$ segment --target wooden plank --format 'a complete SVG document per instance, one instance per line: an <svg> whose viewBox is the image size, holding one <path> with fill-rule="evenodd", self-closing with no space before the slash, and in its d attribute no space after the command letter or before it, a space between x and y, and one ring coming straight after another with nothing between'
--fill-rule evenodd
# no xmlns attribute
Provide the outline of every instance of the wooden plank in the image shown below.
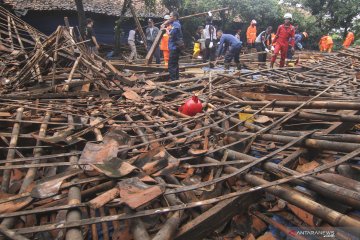
<svg viewBox="0 0 360 240"><path fill-rule="evenodd" d="M150 64L150 61L157 47L158 46L159 46L160 41L165 30L164 29L160 29L160 32L159 30L158 34L155 39L150 49L147 54L145 60L146 58L145 62L147 66L148 65Z"/></svg>
<svg viewBox="0 0 360 240"><path fill-rule="evenodd" d="M162 66L155 65L157 66L147 65L138 65L122 63L117 61L111 61L109 62L119 70L127 69L137 71L156 72L167 72L168 70L168 68L161 65ZM185 67L181 65L179 69L180 71L185 70Z"/></svg>
<svg viewBox="0 0 360 240"><path fill-rule="evenodd" d="M217 204L213 207L196 218L184 225L180 228L175 238L177 240L202 239L211 233L218 228L223 224L228 221L234 216L241 213L246 212L248 208L259 196L260 192L256 193L248 194L242 196L229 199L221 202Z"/></svg>
<svg viewBox="0 0 360 240"><path fill-rule="evenodd" d="M139 33L145 47L147 50L147 43L146 38L140 23L136 14L135 8L134 7L132 3L132 1L129 5L132 15L135 21L135 23L137 27Z"/></svg>

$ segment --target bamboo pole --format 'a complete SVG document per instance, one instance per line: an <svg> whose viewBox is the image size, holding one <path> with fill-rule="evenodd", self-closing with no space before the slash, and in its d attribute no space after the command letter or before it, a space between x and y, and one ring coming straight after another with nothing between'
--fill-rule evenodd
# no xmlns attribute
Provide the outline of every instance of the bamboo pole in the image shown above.
<svg viewBox="0 0 360 240"><path fill-rule="evenodd" d="M14 149L17 145L18 138L20 131L20 123L14 123L11 140L10 143L10 147L11 147L8 151L7 158L5 159L10 160L14 159L15 153L15 149ZM4 170L1 188L3 192L8 192L10 182L11 178L11 171L9 170ZM17 110L16 119L17 121L21 120L23 114L24 108L18 108ZM5 166L9 166L12 164L10 163L6 163Z"/></svg>
<svg viewBox="0 0 360 240"><path fill-rule="evenodd" d="M79 185L75 185L71 187L70 188L68 194L68 205L76 205L81 204L81 190ZM83 236L81 228L73 227L75 228L70 228L66 229L66 233L65 238L67 240L82 240ZM80 209L78 208L74 208L67 212L66 221L74 221L81 220L82 218L82 214ZM69 160L70 160L71 163L77 163L78 161L78 157L76 156L71 156ZM77 179L73 179L71 183L76 183ZM72 168L78 168L74 166L73 166Z"/></svg>
<svg viewBox="0 0 360 240"><path fill-rule="evenodd" d="M348 227L350 232L356 234L360 234L360 221L326 207L308 198L294 190L287 188L279 186L274 186L266 189L266 191L289 202L290 203L323 219L331 224L335 226ZM267 181L254 175L248 174L245 176L245 180L251 184L256 186L268 183Z"/></svg>

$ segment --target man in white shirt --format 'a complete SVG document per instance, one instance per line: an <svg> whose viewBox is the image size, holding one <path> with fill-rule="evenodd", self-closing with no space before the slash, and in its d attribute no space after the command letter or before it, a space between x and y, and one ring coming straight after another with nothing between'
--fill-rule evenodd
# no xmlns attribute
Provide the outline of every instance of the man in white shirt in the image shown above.
<svg viewBox="0 0 360 240"><path fill-rule="evenodd" d="M134 59L136 60L137 58L137 54L136 43L135 44L136 38L136 34L137 28L136 28L129 31L128 41L129 47L130 45L131 53L129 57L128 56L128 60L131 64Z"/></svg>
<svg viewBox="0 0 360 240"><path fill-rule="evenodd" d="M213 68L214 67L214 63L216 56L216 47L215 45L217 37L216 34L216 29L213 25L211 16L208 16L206 19L206 25L204 30L205 46L205 55L203 59L204 64L205 63L210 60L209 64L210 68Z"/></svg>

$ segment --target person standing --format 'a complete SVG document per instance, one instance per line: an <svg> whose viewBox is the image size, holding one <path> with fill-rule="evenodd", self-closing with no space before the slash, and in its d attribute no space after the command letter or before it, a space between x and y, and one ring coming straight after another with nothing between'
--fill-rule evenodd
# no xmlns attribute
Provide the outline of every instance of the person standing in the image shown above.
<svg viewBox="0 0 360 240"><path fill-rule="evenodd" d="M255 42L257 35L257 31L256 24L257 24L256 20L252 20L249 27L248 26L246 34L247 38L247 43L249 48L254 48L255 46Z"/></svg>
<svg viewBox="0 0 360 240"><path fill-rule="evenodd" d="M170 30L166 30L169 35L169 45L168 45L170 53L169 60L168 69L170 77L170 80L178 80L179 78L179 60L181 51L184 46L183 36L181 28L181 25L179 21L179 16L178 12L174 11L170 14L170 19L162 25L162 28L165 28L166 24L170 24L171 26Z"/></svg>
<svg viewBox="0 0 360 240"><path fill-rule="evenodd" d="M91 54L97 54L100 47L97 41L94 30L93 29L94 21L90 18L86 19L87 25L85 29L85 35L84 37L86 41L86 46L87 46L90 53Z"/></svg>
<svg viewBox="0 0 360 240"><path fill-rule="evenodd" d="M329 53L333 52L332 51L333 45L333 41L332 37L328 34L326 36L325 49L323 49Z"/></svg>
<svg viewBox="0 0 360 240"><path fill-rule="evenodd" d="M326 50L327 35L323 35L325 36L322 36L319 42L319 48L320 52L324 52L326 51L325 48Z"/></svg>
<svg viewBox="0 0 360 240"><path fill-rule="evenodd" d="M224 49L224 44L226 44L229 48L225 55L224 66L225 70L228 70L233 58L238 70L242 69L241 68L240 63L240 52L242 44L243 43L234 36L230 34L225 34L220 30L217 31L217 36L220 40L220 42L217 51L218 60L219 59Z"/></svg>
<svg viewBox="0 0 360 240"><path fill-rule="evenodd" d="M155 39L157 36L159 32L159 27L158 29L155 25L154 27L154 23L153 19L148 19L148 26L146 29L146 33L147 49L148 53L151 48L153 44ZM155 50L154 55L156 59L156 64L160 64L160 50L158 45ZM150 64L152 61L152 57L150 60Z"/></svg>
<svg viewBox="0 0 360 240"><path fill-rule="evenodd" d="M354 34L353 32L348 32L348 33L345 40L344 39L343 47L346 48L350 47L351 43L352 45L355 39Z"/></svg>
<svg viewBox="0 0 360 240"><path fill-rule="evenodd" d="M169 41L169 36L168 31L169 31L171 26L168 24L169 25L165 26L165 30L166 30L161 39L160 46L160 50L163 52L164 62L166 68L168 67L169 57L169 49L168 45ZM169 15L165 15L164 18L165 22L169 20L170 18L170 16Z"/></svg>
<svg viewBox="0 0 360 240"><path fill-rule="evenodd" d="M201 42L202 40L204 27L202 26L198 26L197 30L193 39L194 41L193 58L194 59L198 58L200 54L202 49L201 48Z"/></svg>
<svg viewBox="0 0 360 240"><path fill-rule="evenodd" d="M212 20L212 16L208 16L206 19L206 23L204 31L205 43L205 55L203 59L203 63L205 63L210 60L209 65L210 65L210 69L214 67L214 63L216 56L216 50L215 43L217 38L216 35L216 29L213 25Z"/></svg>
<svg viewBox="0 0 360 240"><path fill-rule="evenodd" d="M272 42L271 36L272 28L270 25L266 30L261 32L257 37L255 41L255 46L258 53L258 61L261 63L265 63L267 58L267 51L268 53L271 48Z"/></svg>
<svg viewBox="0 0 360 240"><path fill-rule="evenodd" d="M280 67L284 67L288 49L289 45L290 45L292 53L293 51L294 53L295 35L295 29L291 24L292 18L292 14L288 13L287 12L284 16L284 24L283 24L278 27L276 35L273 42L276 43L273 56L272 57L270 67L273 68L273 66L279 53L281 51Z"/></svg>
<svg viewBox="0 0 360 240"><path fill-rule="evenodd" d="M138 54L137 56L136 41L136 36L137 28L136 28L129 31L128 42L129 47L130 45L131 53L129 57L128 56L128 60L131 64L133 61L133 60L137 60Z"/></svg>

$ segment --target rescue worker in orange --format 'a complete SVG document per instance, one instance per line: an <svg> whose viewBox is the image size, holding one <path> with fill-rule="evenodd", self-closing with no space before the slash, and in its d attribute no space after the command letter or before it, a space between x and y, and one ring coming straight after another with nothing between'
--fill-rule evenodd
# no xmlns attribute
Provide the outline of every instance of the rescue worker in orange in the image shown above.
<svg viewBox="0 0 360 240"><path fill-rule="evenodd" d="M165 29L169 30L167 31L166 30L162 37L160 44L160 49L163 53L165 67L168 67L169 58L169 54L170 54L168 46L169 38L169 34L167 32L170 31L170 25L166 26L165 25ZM170 17L169 15L165 15L164 18L165 22L166 21L170 19Z"/></svg>
<svg viewBox="0 0 360 240"><path fill-rule="evenodd" d="M257 33L256 24L257 24L256 20L252 20L250 25L247 29L246 35L247 39L247 43L249 48L254 48L255 46L255 41L257 37Z"/></svg>
<svg viewBox="0 0 360 240"><path fill-rule="evenodd" d="M333 45L333 41L332 37L328 34L327 34L321 38L319 44L321 53L322 52L326 52L331 53L332 51Z"/></svg>
<svg viewBox="0 0 360 240"><path fill-rule="evenodd" d="M331 36L329 34L327 37L326 45L326 49L328 53L331 53L332 52L333 44L333 40Z"/></svg>
<svg viewBox="0 0 360 240"><path fill-rule="evenodd" d="M345 40L344 39L343 47L346 48L350 47L351 44L353 44L355 38L354 37L354 33L352 32L348 32L348 33Z"/></svg>
<svg viewBox="0 0 360 240"><path fill-rule="evenodd" d="M319 46L320 52L325 52L326 50L325 51L327 39L327 35L325 35L322 37L321 38L319 42Z"/></svg>
<svg viewBox="0 0 360 240"><path fill-rule="evenodd" d="M281 51L280 67L284 67L285 63L285 61L289 45L291 47L291 51L293 52L295 51L294 47L295 43L295 29L291 24L292 18L292 14L288 13L287 12L284 16L285 20L283 24L278 27L276 35L273 42L276 43L274 50L274 53L271 60L270 67L273 68L275 62L277 57Z"/></svg>

